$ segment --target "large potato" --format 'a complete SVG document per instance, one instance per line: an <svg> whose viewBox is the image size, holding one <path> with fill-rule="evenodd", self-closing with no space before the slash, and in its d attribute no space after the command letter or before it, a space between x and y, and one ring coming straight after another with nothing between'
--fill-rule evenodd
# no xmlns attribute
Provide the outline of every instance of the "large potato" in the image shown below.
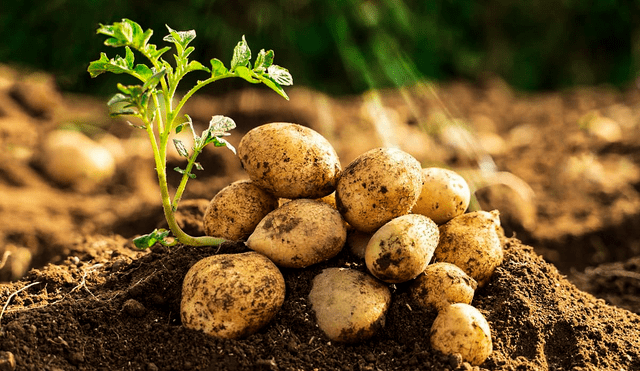
<svg viewBox="0 0 640 371"><path fill-rule="evenodd" d="M423 215L415 214L408 214L393 219L384 225L373 234L365 249L365 261L369 272L381 280L390 283L402 283L413 279L425 270L431 259L438 243L439 233L437 225L429 218Z"/></svg>
<svg viewBox="0 0 640 371"><path fill-rule="evenodd" d="M199 261L190 268L183 282L181 309L181 318L183 325L191 329L200 330L215 337L236 339L255 333L274 317L284 302L285 294L285 283L282 274L270 260L262 255L254 252L238 254L225 254L210 256Z"/></svg>
<svg viewBox="0 0 640 371"><path fill-rule="evenodd" d="M492 342L489 324L481 313L475 308L470 305L462 303L457 303L450 305L440 312L432 325L430 333L430 338L431 346L436 350L448 355L456 353L460 354L464 360L476 366L482 364L489 356L492 352Z"/></svg>
<svg viewBox="0 0 640 371"><path fill-rule="evenodd" d="M470 190L468 185L464 178L452 170L442 168L432 167L422 169L424 183L422 187L421 193L415 205L412 210L413 213L420 214L427 216L440 225L465 212L470 203Z"/></svg>
<svg viewBox="0 0 640 371"><path fill-rule="evenodd" d="M306 199L297 199L286 203L263 218L245 244L251 249L267 256L278 266L290 268L303 268L330 259L339 253L346 241L346 225L338 211L324 202Z"/></svg>
<svg viewBox="0 0 640 371"><path fill-rule="evenodd" d="M499 212L495 210L491 212L478 211L461 215L440 226L440 241L434 254L437 261L449 262L459 267L478 282L480 288L488 282L496 267L502 264L504 255L498 232L500 225Z"/></svg>
<svg viewBox="0 0 640 371"><path fill-rule="evenodd" d="M233 183L223 189L212 198L204 214L203 222L205 233L209 236L219 237L231 240L239 240L248 237L263 218L270 212L278 207L278 199L274 196L260 188L248 180L242 180Z"/></svg>
<svg viewBox="0 0 640 371"><path fill-rule="evenodd" d="M385 315L391 301L391 295L388 287L367 274L356 270L344 268L329 268L324 270L313 279L313 285L309 295L309 300L316 315L318 326L331 340L343 342L354 342L366 340L375 334L385 323Z"/></svg>
<svg viewBox="0 0 640 371"><path fill-rule="evenodd" d="M410 292L412 297L415 302L422 306L440 311L447 307L449 304L460 303L470 304L473 298L475 289L477 288L477 282L466 274L462 269L452 264L444 262L437 262L427 266L423 273L415 279L410 287Z"/></svg>
<svg viewBox="0 0 640 371"><path fill-rule="evenodd" d="M372 233L393 218L409 213L419 197L423 182L420 163L412 156L398 149L392 148L377 148L366 152L358 157L345 168L338 181L335 195L337 208L343 215L346 221L356 229L366 233Z"/></svg>
<svg viewBox="0 0 640 371"><path fill-rule="evenodd" d="M334 191L337 178L341 170L339 159L333 147L323 136L311 129L300 125L289 123L272 123L257 127L249 131L242 139L237 150L242 165L252 181L257 185L278 197L287 198L319 198L328 195Z"/></svg>

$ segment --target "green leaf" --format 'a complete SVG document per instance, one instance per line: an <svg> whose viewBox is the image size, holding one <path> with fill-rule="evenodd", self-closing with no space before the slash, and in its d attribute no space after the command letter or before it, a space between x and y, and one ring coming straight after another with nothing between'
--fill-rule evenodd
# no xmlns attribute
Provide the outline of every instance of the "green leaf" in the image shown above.
<svg viewBox="0 0 640 371"><path fill-rule="evenodd" d="M183 31L176 31L167 25L165 25L169 31L169 34L163 38L164 41L171 42L179 46L182 50L186 49L187 45L197 36L195 30Z"/></svg>
<svg viewBox="0 0 640 371"><path fill-rule="evenodd" d="M287 69L277 65L272 65L267 69L267 73L271 79L272 79L277 83L281 85L288 86L293 85L293 79L291 75Z"/></svg>
<svg viewBox="0 0 640 371"><path fill-rule="evenodd" d="M211 69L212 77L214 77L226 74L229 70L225 67L223 62L216 58L210 60L210 62L212 67Z"/></svg>
<svg viewBox="0 0 640 371"><path fill-rule="evenodd" d="M134 57L133 53L129 47L126 47L126 53L125 58L118 56L115 58L109 59L105 53L101 53L101 56L99 60L91 62L87 70L90 73L91 77L95 77L103 73L108 72L118 74L122 74L124 73L129 74L143 81L144 81L153 74L150 68L143 64L139 64L134 67Z"/></svg>
<svg viewBox="0 0 640 371"><path fill-rule="evenodd" d="M166 69L162 69L162 70L154 74L146 80L146 81L142 87L142 91L146 91L150 89L154 89L161 80L166 74L167 73Z"/></svg>
<svg viewBox="0 0 640 371"><path fill-rule="evenodd" d="M210 72L209 68L208 68L197 61L190 61L187 67L186 73L187 72L195 71L197 70L201 70L205 71Z"/></svg>
<svg viewBox="0 0 640 371"><path fill-rule="evenodd" d="M214 115L210 121L208 130L217 135L218 134L222 135L228 131L237 127L233 119L222 115Z"/></svg>
<svg viewBox="0 0 640 371"><path fill-rule="evenodd" d="M261 81L263 83L286 99L289 100L288 96L282 87L278 83L273 80L267 75L259 75L258 77Z"/></svg>
<svg viewBox="0 0 640 371"><path fill-rule="evenodd" d="M194 162L194 166L195 166L197 170L203 171L204 169L200 163L196 162Z"/></svg>
<svg viewBox="0 0 640 371"><path fill-rule="evenodd" d="M164 229L155 229L154 231L148 234L137 237L133 239L134 245L138 248L143 250L148 248L156 244L156 243L160 243L166 246L171 245L166 239L171 231Z"/></svg>
<svg viewBox="0 0 640 371"><path fill-rule="evenodd" d="M101 24L97 31L98 34L103 34L111 37L104 42L105 45L115 47L126 46L130 46L142 51L145 47L153 32L150 28L144 32L141 26L137 23L128 19L122 19L122 22L116 22L112 25L108 25L106 26Z"/></svg>
<svg viewBox="0 0 640 371"><path fill-rule="evenodd" d="M242 78L251 83L260 83L259 76L252 70L244 66L238 66L235 70L236 75Z"/></svg>
<svg viewBox="0 0 640 371"><path fill-rule="evenodd" d="M263 72L273 64L274 54L273 50L265 51L263 48L259 53L256 59L254 66L254 70L257 70Z"/></svg>
<svg viewBox="0 0 640 371"><path fill-rule="evenodd" d="M186 173L186 170L182 169L178 167L175 167L173 170L183 175ZM188 178L195 179L196 177L196 175L192 173L188 173L190 174L186 174L190 177Z"/></svg>
<svg viewBox="0 0 640 371"><path fill-rule="evenodd" d="M175 147L179 154L180 155L183 157L188 158L189 156L188 152L183 142L178 139L176 139L174 138L173 140Z"/></svg>
<svg viewBox="0 0 640 371"><path fill-rule="evenodd" d="M238 43L234 49L233 55L231 63L231 71L235 70L237 67L241 66L245 67L249 64L251 57L251 52L249 47L245 40L245 36L243 34L242 40Z"/></svg>

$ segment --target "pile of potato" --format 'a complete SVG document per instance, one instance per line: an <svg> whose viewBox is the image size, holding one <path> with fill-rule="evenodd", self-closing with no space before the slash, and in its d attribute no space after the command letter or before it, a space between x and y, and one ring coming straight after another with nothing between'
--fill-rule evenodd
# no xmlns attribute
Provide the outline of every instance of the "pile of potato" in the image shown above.
<svg viewBox="0 0 640 371"><path fill-rule="evenodd" d="M461 176L448 169L424 168L409 154L394 148L378 148L367 151L342 169L338 156L329 142L318 133L306 127L289 123L271 123L253 129L244 136L238 147L238 156L250 180L236 182L221 190L212 200L205 214L204 225L207 234L232 240L245 240L251 253L210 257L193 266L184 281L181 314L184 325L220 337L238 338L255 332L272 318L282 304L285 293L284 281L278 268L304 268L335 257L347 243L348 234L352 251L363 257L368 272L345 268L327 268L315 278L309 297L319 327L329 339L342 342L358 342L371 337L384 325L386 312L392 299L388 284L407 284L415 304L439 311L429 334L433 348L446 354L458 353L468 362L478 366L491 354L492 346L489 325L482 314L470 305L476 288L486 285L497 266L502 263L503 255L498 232L500 225L498 211L465 213L470 201L469 187Z"/></svg>

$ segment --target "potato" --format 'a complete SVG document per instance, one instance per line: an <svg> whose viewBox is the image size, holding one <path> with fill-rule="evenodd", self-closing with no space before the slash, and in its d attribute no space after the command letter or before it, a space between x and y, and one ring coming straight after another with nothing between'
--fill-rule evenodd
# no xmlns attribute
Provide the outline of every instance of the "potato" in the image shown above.
<svg viewBox="0 0 640 371"><path fill-rule="evenodd" d="M278 199L254 184L247 179L235 182L224 188L212 198L204 214L203 222L205 233L209 236L219 237L231 240L239 240L248 237L263 218L270 212L278 207Z"/></svg>
<svg viewBox="0 0 640 371"><path fill-rule="evenodd" d="M71 130L56 130L49 133L43 144L42 160L45 171L53 180L61 184L81 188L87 188L105 181L109 179L114 175L116 168L114 157L107 149L80 132Z"/></svg>
<svg viewBox="0 0 640 371"><path fill-rule="evenodd" d="M478 211L461 215L440 226L440 240L434 254L437 261L449 262L459 267L478 282L478 286L482 287L488 282L496 267L502 264L504 255L498 232L500 227L499 212L495 210L490 212Z"/></svg>
<svg viewBox="0 0 640 371"><path fill-rule="evenodd" d="M347 240L346 244L350 247L350 252L359 258L364 259L365 257L366 246L367 246L372 236L372 234L361 232L354 229L349 229L347 236Z"/></svg>
<svg viewBox="0 0 640 371"><path fill-rule="evenodd" d="M337 207L348 223L356 229L366 233L372 233L393 218L408 214L419 197L423 181L420 163L410 155L398 149L392 148L377 148L366 152L358 157L345 168L338 181L335 195Z"/></svg>
<svg viewBox="0 0 640 371"><path fill-rule="evenodd" d="M202 331L215 337L234 339L245 337L256 332L270 321L276 314L282 305L285 297L285 283L282 274L270 260L262 255L254 252L248 252L239 254L225 254L210 256L199 261L190 268L185 277L183 284L181 306L181 323L188 328Z"/></svg>
<svg viewBox="0 0 640 371"><path fill-rule="evenodd" d="M379 279L389 283L402 283L413 279L425 270L431 259L438 243L439 233L437 225L429 218L423 215L415 214L409 214L392 219L373 234L365 249L365 261L369 272Z"/></svg>
<svg viewBox="0 0 640 371"><path fill-rule="evenodd" d="M460 354L464 360L476 366L482 364L489 356L492 352L492 342L489 324L484 317L477 309L470 305L462 303L456 303L448 306L439 313L431 327L430 336L431 346L436 350L448 355L456 353Z"/></svg>
<svg viewBox="0 0 640 371"><path fill-rule="evenodd" d="M471 304L473 298L475 289L477 288L477 282L466 274L462 269L452 264L444 262L437 262L427 266L423 273L414 280L410 287L410 294L415 302L424 307L441 311L450 304L459 303Z"/></svg>
<svg viewBox="0 0 640 371"><path fill-rule="evenodd" d="M334 191L337 179L341 169L340 161L333 147L323 136L311 129L300 125L289 123L272 123L257 127L249 131L242 139L237 150L242 166L254 183L277 197L288 198L318 198L326 196Z"/></svg>
<svg viewBox="0 0 640 371"><path fill-rule="evenodd" d="M421 169L424 181L420 195L415 205L412 210L412 213L426 215L439 225L445 223L455 217L464 213L469 205L470 199L470 190L468 185L464 178L452 170L442 168L433 167Z"/></svg>
<svg viewBox="0 0 640 371"><path fill-rule="evenodd" d="M340 252L346 241L346 225L338 211L324 202L306 199L297 199L289 202L268 214L263 218L245 244L251 249L265 255L280 267L295 268L303 268L330 259Z"/></svg>
<svg viewBox="0 0 640 371"><path fill-rule="evenodd" d="M391 301L391 294L388 287L367 274L356 270L345 268L329 268L324 270L313 279L313 285L309 295L309 300L315 313L318 325L328 338L334 341L345 342L356 342L368 339L385 325L385 316Z"/></svg>

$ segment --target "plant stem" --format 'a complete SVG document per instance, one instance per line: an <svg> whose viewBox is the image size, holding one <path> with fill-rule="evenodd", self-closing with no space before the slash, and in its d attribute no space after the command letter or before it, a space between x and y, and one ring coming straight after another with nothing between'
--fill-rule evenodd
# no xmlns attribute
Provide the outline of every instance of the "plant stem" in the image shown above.
<svg viewBox="0 0 640 371"><path fill-rule="evenodd" d="M172 205L173 210L176 210L181 198L183 193L186 188L186 184L190 177L191 171L197 157L201 151L195 148L193 154L189 157L187 165L185 169L180 183L176 191Z"/></svg>

